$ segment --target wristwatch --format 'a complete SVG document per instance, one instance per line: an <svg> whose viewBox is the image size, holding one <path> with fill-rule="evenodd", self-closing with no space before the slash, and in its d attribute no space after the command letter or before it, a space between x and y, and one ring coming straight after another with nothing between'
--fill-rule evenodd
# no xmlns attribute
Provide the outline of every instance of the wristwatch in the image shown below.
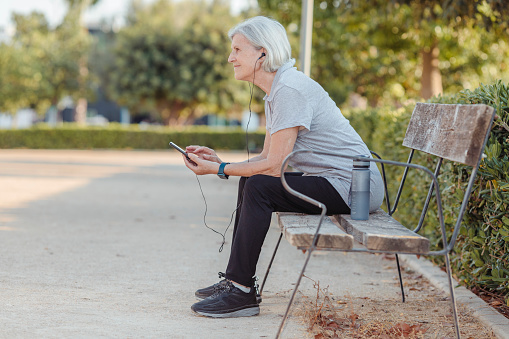
<svg viewBox="0 0 509 339"><path fill-rule="evenodd" d="M224 173L224 167L231 163L224 162L220 164L219 169L217 175L222 179L227 179L230 177Z"/></svg>

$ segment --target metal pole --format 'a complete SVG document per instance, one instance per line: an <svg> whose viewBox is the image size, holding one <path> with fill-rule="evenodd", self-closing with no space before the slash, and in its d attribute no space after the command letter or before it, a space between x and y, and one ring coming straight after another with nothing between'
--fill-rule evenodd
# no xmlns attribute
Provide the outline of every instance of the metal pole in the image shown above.
<svg viewBox="0 0 509 339"><path fill-rule="evenodd" d="M312 45L312 37L313 15L313 8L314 0L302 0L301 30L300 47L300 53L301 71L308 76L310 76L311 53Z"/></svg>

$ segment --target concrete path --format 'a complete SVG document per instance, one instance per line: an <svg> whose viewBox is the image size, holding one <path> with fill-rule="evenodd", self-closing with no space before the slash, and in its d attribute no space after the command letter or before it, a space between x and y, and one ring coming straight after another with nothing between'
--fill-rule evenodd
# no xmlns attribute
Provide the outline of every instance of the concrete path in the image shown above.
<svg viewBox="0 0 509 339"><path fill-rule="evenodd" d="M231 234L231 228L227 231L224 252L218 253L222 238L205 227L203 220L205 207L195 175L183 165L180 155L175 152L96 151L0 150L0 338L110 337L127 338L271 338L275 336L291 290L301 268L305 255L283 241L266 285L260 316L235 319L212 319L196 316L189 308L195 302L194 291L218 281L216 272L224 270L228 259ZM307 275L338 295L367 296L373 298L397 295L399 288L395 280L394 262L383 261L382 256L334 253L321 253L311 260ZM213 175L199 178L207 201L207 224L221 232L226 229L235 205L237 179L221 180ZM266 240L258 268L258 275L263 276L279 234L274 221ZM311 338L299 317L293 316L284 331L285 338ZM309 295L316 293L310 280L304 279L300 291ZM239 161L245 159L245 155L232 153L223 155L224 160Z"/></svg>

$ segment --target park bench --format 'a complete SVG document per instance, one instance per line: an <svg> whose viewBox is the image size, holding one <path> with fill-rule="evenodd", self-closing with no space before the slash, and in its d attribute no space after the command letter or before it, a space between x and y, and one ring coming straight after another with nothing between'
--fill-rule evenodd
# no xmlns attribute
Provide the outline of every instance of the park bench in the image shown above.
<svg viewBox="0 0 509 339"><path fill-rule="evenodd" d="M288 186L283 174L289 160L295 153L314 152L309 150L301 150L293 152L286 158L281 168L281 179L286 191L318 207L323 211L320 215L309 215L297 213L277 213L281 233L260 289L261 294L283 235L291 245L308 252L276 337L281 334L302 277L314 250L353 252L388 253L395 254L403 303L405 299L398 254L435 255L444 255L448 278L454 324L457 338L460 338L458 319L450 266L449 255L455 244L472 190L495 114L494 108L484 105L456 105L417 103L409 122L403 144L410 149L410 155L406 163L384 160L374 153L375 157L369 160L380 164L385 186L385 200L387 212L380 209L369 215L369 221L352 220L349 215L334 215L335 223L327 215L326 206L294 190ZM467 165L472 167L466 191L462 199L452 234L448 240L446 233L438 177L444 159L450 161ZM406 227L392 217L397 208L409 169L424 171L431 179L429 190L423 193L423 206L418 224L412 230ZM440 226L443 248L430 252L430 241L417 233L421 230L432 197L436 199L436 207ZM384 168L388 165L405 167L395 200L391 207ZM429 168L411 163L415 150L439 157L433 173ZM357 157L337 153L333 155L353 159Z"/></svg>

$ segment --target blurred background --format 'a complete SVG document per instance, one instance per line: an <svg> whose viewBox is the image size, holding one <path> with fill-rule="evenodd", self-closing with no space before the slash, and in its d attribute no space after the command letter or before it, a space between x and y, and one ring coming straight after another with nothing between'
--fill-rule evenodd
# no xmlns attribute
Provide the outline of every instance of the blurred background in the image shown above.
<svg viewBox="0 0 509 339"><path fill-rule="evenodd" d="M369 147L387 159L405 161L409 153L401 145L415 102L475 104L482 103L494 107L497 113L473 195L457 245L462 250L452 256L453 270L460 283L497 296L504 313L509 315L509 92L509 7L505 0L106 0L0 0L0 147L3 161L11 149L168 149L168 141L182 145L199 144L222 150L260 150L264 140L263 92L255 87L251 106L249 84L234 80L233 68L227 61L230 50L229 29L246 18L258 15L270 16L281 22L287 30L298 68L301 64L301 43L305 12L312 15L310 76L323 86ZM448 229L450 216L457 212L457 195L465 191L464 168L443 166L445 182L443 196ZM419 219L414 207L423 204L416 192L426 190L429 185L425 176L411 175L397 214L410 225ZM437 215L432 215L423 232L432 235L433 245L440 247L440 232L436 226ZM403 173L391 169L387 174L390 182L389 191L395 192ZM437 159L424 157L413 162L429 167Z"/></svg>
<svg viewBox="0 0 509 339"><path fill-rule="evenodd" d="M234 80L232 67L227 61L230 48L227 30L245 18L257 15L267 15L279 20L286 28L292 43L293 54L299 64L302 0L15 0L3 0L0 5L0 129L25 129L41 122L51 127L73 122L80 125L139 124L146 126L177 126L202 125L238 128L248 121L249 88L246 84ZM389 105L399 106L445 93L453 93L509 77L508 9L499 1L435 1L415 0L381 1L315 0L313 6L311 77L320 82L341 109L378 107ZM250 127L252 131L264 124L262 92L256 88Z"/></svg>

